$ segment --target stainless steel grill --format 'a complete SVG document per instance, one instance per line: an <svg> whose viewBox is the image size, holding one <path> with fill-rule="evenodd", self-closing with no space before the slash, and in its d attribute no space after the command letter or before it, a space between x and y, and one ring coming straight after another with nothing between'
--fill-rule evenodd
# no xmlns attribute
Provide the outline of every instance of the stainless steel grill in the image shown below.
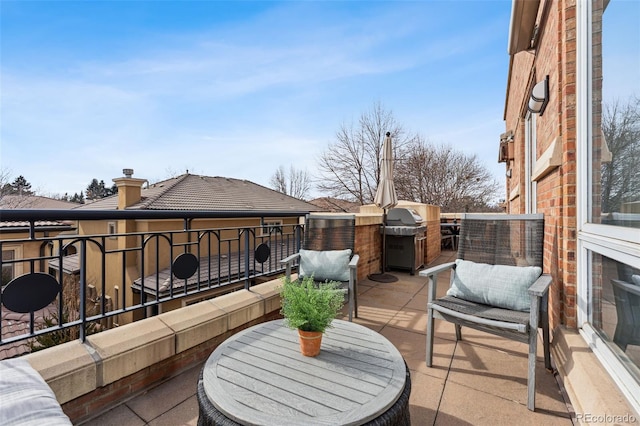
<svg viewBox="0 0 640 426"><path fill-rule="evenodd" d="M412 276L416 270L423 266L424 262L424 241L426 238L426 227L424 219L413 209L403 208L392 208L387 214L384 230L385 235L386 265L386 269L393 268L409 270Z"/></svg>

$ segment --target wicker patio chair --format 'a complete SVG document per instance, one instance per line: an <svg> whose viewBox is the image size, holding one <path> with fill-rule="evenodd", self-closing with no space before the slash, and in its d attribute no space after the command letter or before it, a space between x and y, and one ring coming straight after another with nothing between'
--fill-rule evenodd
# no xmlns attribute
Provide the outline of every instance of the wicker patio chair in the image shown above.
<svg viewBox="0 0 640 426"><path fill-rule="evenodd" d="M533 411L535 406L535 372L538 328L542 328L545 367L550 370L548 307L548 290L551 283L551 275L542 274L544 230L544 215L463 214L462 218L458 250L457 261L422 270L419 274L429 279L427 309L427 325L426 366L432 366L434 330L434 319L443 319L455 324L457 341L461 339L461 325L529 344L528 367L528 408ZM436 299L437 274L445 271L451 271L450 287L445 296Z"/></svg>
<svg viewBox="0 0 640 426"><path fill-rule="evenodd" d="M341 282L343 290L348 301L348 311L349 321L352 321L354 315L357 319L357 267L360 256L354 253L355 245L355 215L329 215L311 214L306 217L303 242L300 252L286 258L280 262L285 265L285 274L288 279L291 275L292 267L298 266L299 278L306 276L314 276L314 281L321 282L328 280Z"/></svg>

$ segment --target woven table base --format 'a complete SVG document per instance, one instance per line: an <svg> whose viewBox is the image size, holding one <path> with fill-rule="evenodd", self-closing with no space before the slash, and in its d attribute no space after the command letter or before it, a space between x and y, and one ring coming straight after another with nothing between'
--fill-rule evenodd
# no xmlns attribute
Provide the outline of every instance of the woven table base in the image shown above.
<svg viewBox="0 0 640 426"><path fill-rule="evenodd" d="M404 390L396 402L386 411L376 418L366 423L363 423L364 426L410 426L410 421L409 400L411 389L410 371L406 366L406 377ZM216 409L207 396L204 389L203 380L203 369L199 377L197 387L197 395L199 410L198 426L208 426L212 425L221 426L228 426L243 425L228 418L222 413Z"/></svg>

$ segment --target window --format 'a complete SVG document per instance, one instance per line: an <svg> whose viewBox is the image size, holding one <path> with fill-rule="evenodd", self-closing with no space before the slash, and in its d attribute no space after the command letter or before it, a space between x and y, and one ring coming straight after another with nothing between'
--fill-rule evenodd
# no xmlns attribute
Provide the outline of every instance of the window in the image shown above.
<svg viewBox="0 0 640 426"><path fill-rule="evenodd" d="M22 275L22 265L20 261L22 254L22 249L18 246L8 246L2 245L2 272L1 285L3 286L7 285L10 281L18 276ZM15 260L19 261L14 263Z"/></svg>
<svg viewBox="0 0 640 426"><path fill-rule="evenodd" d="M282 226L283 224L282 220L276 220L272 221L267 221L263 222L261 230L261 236L268 236L274 234L282 234L283 230Z"/></svg>
<svg viewBox="0 0 640 426"><path fill-rule="evenodd" d="M6 261L10 261L15 260L15 252L12 250L2 250L2 286L4 286L10 282L15 276L15 264L11 263L5 263Z"/></svg>
<svg viewBox="0 0 640 426"><path fill-rule="evenodd" d="M633 338L639 336L640 324L639 310L640 270L640 74L640 29L637 24L640 8L640 2L590 0L577 3L577 94L578 212L578 282L579 302L578 321L581 331L597 356L636 409L640 408L640 339Z"/></svg>
<svg viewBox="0 0 640 426"><path fill-rule="evenodd" d="M112 236L112 237L109 238L116 238L117 230L117 223L112 221L109 221L107 225L107 233Z"/></svg>

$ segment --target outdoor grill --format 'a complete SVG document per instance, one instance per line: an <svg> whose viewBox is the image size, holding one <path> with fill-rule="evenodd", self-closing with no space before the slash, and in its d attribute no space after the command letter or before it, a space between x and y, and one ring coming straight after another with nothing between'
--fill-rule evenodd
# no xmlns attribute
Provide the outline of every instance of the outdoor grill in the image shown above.
<svg viewBox="0 0 640 426"><path fill-rule="evenodd" d="M384 229L385 241L385 246L386 268L396 268L410 271L411 275L414 275L416 270L423 266L424 262L424 243L426 231L425 221L415 210L406 208L393 208L388 211Z"/></svg>

